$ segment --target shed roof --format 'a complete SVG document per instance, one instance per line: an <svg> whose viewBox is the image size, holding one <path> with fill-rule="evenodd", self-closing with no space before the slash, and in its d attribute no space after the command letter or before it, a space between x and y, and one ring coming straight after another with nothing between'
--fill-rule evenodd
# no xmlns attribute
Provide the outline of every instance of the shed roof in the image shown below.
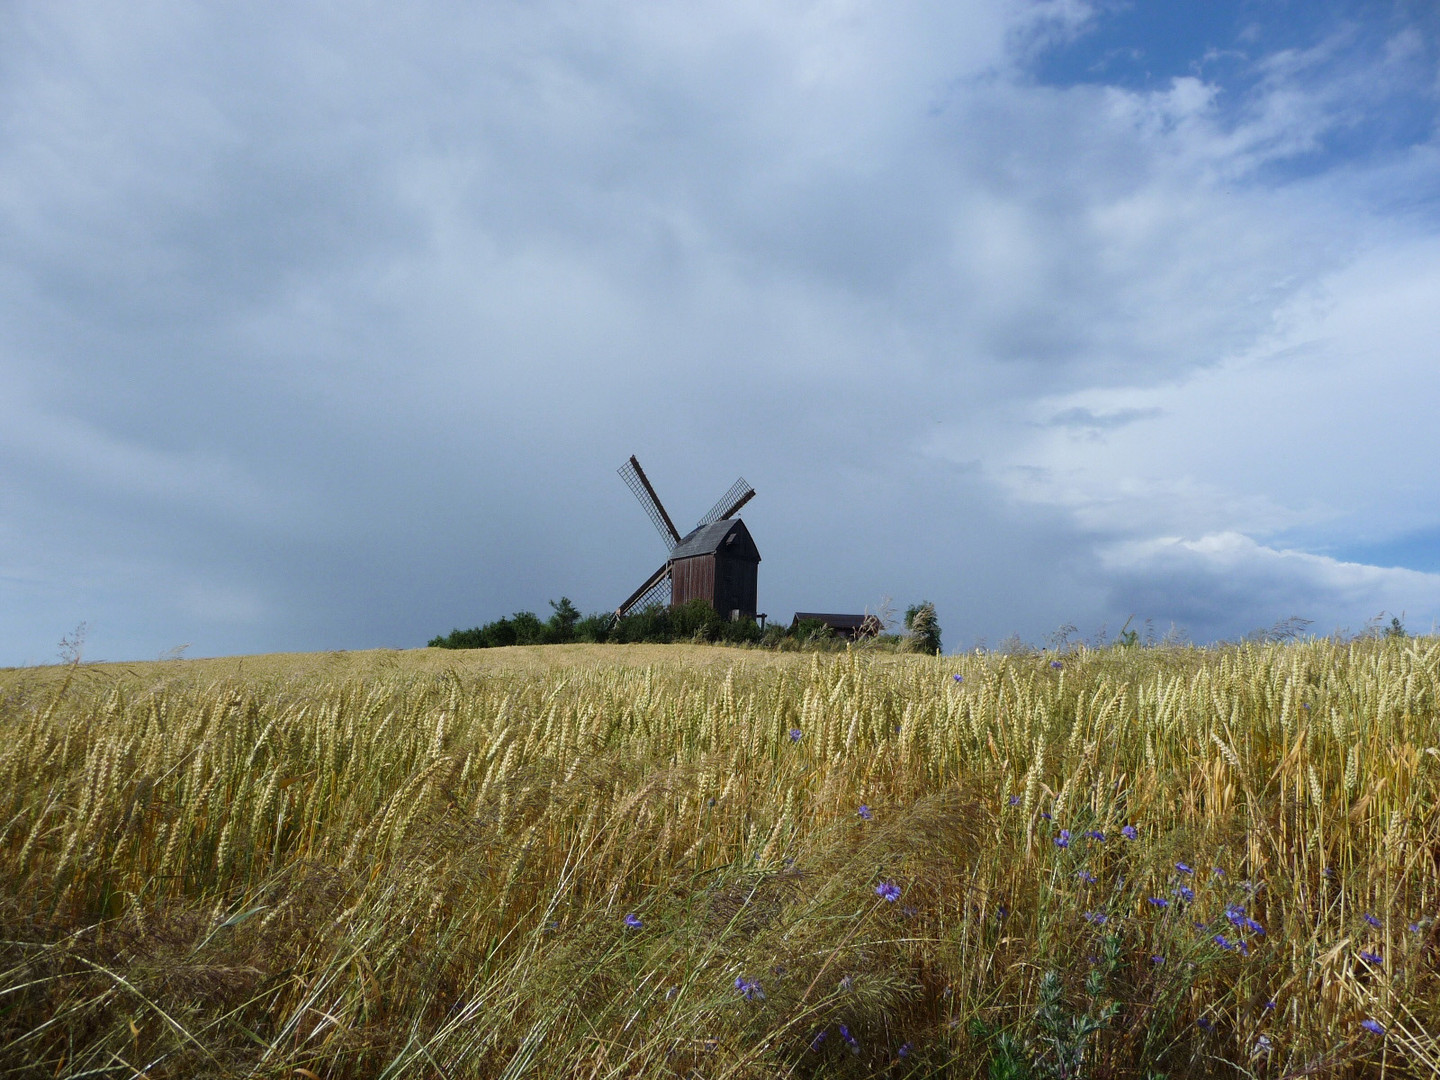
<svg viewBox="0 0 1440 1080"><path fill-rule="evenodd" d="M722 550L741 558L749 558L759 562L760 556L748 531L740 518L720 520L709 524L700 526L690 532L671 553L670 558L674 560L712 554Z"/></svg>
<svg viewBox="0 0 1440 1080"><path fill-rule="evenodd" d="M792 621L792 628L804 621L818 621L836 630L852 630L869 629L871 625L879 626L879 619L874 614L851 614L796 612Z"/></svg>

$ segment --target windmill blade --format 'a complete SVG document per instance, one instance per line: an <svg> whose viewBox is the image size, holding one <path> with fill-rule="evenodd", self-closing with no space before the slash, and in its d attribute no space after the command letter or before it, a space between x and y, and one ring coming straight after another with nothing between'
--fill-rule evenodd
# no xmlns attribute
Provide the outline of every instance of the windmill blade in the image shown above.
<svg viewBox="0 0 1440 1080"><path fill-rule="evenodd" d="M739 511L756 493L741 476L700 521L696 527L702 527L717 521L729 518Z"/></svg>
<svg viewBox="0 0 1440 1080"><path fill-rule="evenodd" d="M640 503L666 543L668 550L672 550L679 544L681 537L659 499L635 456L633 454L618 471L620 475Z"/></svg>
<svg viewBox="0 0 1440 1080"><path fill-rule="evenodd" d="M671 583L670 576L670 565L667 561L639 586L616 610L615 618L621 618L631 611L661 600L662 596L668 597Z"/></svg>

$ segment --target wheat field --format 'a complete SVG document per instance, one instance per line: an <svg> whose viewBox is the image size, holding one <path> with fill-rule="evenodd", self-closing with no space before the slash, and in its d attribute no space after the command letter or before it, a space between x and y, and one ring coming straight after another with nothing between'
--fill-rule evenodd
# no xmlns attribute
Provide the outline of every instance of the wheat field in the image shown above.
<svg viewBox="0 0 1440 1080"><path fill-rule="evenodd" d="M42 1077L952 1077L1429 1076L1439 1073L1440 639L1222 647L1130 648L1003 656L802 655L696 646L592 646L303 655L0 671L0 1074Z"/></svg>

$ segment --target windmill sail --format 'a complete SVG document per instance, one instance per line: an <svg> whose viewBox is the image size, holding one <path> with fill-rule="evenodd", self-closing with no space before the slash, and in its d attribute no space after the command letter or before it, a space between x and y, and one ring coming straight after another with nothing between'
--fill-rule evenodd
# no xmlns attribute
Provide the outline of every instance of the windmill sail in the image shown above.
<svg viewBox="0 0 1440 1080"><path fill-rule="evenodd" d="M680 542L681 536L664 508L635 456L631 456L617 471L640 503L665 542L668 550L673 550Z"/></svg>
<svg viewBox="0 0 1440 1080"><path fill-rule="evenodd" d="M669 604L671 587L670 566L668 561L658 569L617 608L614 618L621 618L633 610L641 609L656 603Z"/></svg>
<svg viewBox="0 0 1440 1080"><path fill-rule="evenodd" d="M742 476L731 487L699 522L697 527L701 527L732 516L756 494Z"/></svg>

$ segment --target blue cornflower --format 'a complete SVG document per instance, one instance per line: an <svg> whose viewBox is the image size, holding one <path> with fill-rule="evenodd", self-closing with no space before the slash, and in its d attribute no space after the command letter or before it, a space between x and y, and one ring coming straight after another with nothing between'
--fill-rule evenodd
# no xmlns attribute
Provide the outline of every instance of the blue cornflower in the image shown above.
<svg viewBox="0 0 1440 1080"><path fill-rule="evenodd" d="M1413 922L1408 924L1407 930L1413 933L1418 933L1422 932L1422 927L1417 923Z"/></svg>
<svg viewBox="0 0 1440 1080"><path fill-rule="evenodd" d="M828 1035L828 1029L822 1029L815 1035L810 1044L811 1051L818 1051L821 1044Z"/></svg>
<svg viewBox="0 0 1440 1080"><path fill-rule="evenodd" d="M1054 839L1055 845L1062 849L1068 848L1071 838L1070 830L1062 829Z"/></svg>
<svg viewBox="0 0 1440 1080"><path fill-rule="evenodd" d="M838 1025L838 1029L841 1036L847 1043L852 1053L858 1055L860 1048L858 1041L854 1038L845 1024L842 1023Z"/></svg>
<svg viewBox="0 0 1440 1080"><path fill-rule="evenodd" d="M1383 958L1379 955L1362 949L1359 953L1360 958L1372 964L1379 965L1383 964Z"/></svg>
<svg viewBox="0 0 1440 1080"><path fill-rule="evenodd" d="M908 1056L913 1047L912 1043L907 1042L898 1047L897 1054L901 1058L909 1057Z"/></svg>
<svg viewBox="0 0 1440 1080"><path fill-rule="evenodd" d="M1213 1030L1214 1026L1213 1022L1207 1017L1203 1016L1197 1019L1197 1025L1207 1031Z"/></svg>
<svg viewBox="0 0 1440 1080"><path fill-rule="evenodd" d="M625 926L632 929L640 929L643 925L642 921L635 913L630 913L625 916L623 921Z"/></svg>
<svg viewBox="0 0 1440 1080"><path fill-rule="evenodd" d="M1008 802L1009 806L1013 807L1019 805L1022 800L1020 795L1016 794L1012 794L1009 798Z"/></svg>
<svg viewBox="0 0 1440 1080"><path fill-rule="evenodd" d="M1165 962L1165 957L1161 955L1152 955L1150 958L1152 964L1159 965L1163 965Z"/></svg>
<svg viewBox="0 0 1440 1080"><path fill-rule="evenodd" d="M1194 900L1195 895L1192 889L1186 886L1180 884L1175 890L1175 894L1182 900L1186 902L1190 902Z"/></svg>
<svg viewBox="0 0 1440 1080"><path fill-rule="evenodd" d="M1003 903L998 906L996 913L997 920L1003 921L1009 915L1009 910Z"/></svg>
<svg viewBox="0 0 1440 1080"><path fill-rule="evenodd" d="M1363 916L1364 921L1374 928L1379 928L1383 925L1380 919L1367 911Z"/></svg>
<svg viewBox="0 0 1440 1080"><path fill-rule="evenodd" d="M1249 957L1250 951L1247 942L1243 939L1236 938L1236 946L1243 956Z"/></svg>
<svg viewBox="0 0 1440 1080"><path fill-rule="evenodd" d="M1267 1001L1263 1007L1265 1011L1270 1011L1276 1008L1276 1004L1277 1004L1275 1000Z"/></svg>
<svg viewBox="0 0 1440 1080"><path fill-rule="evenodd" d="M803 737L803 731L798 728L793 728L789 730L789 737L792 742L799 742Z"/></svg>
<svg viewBox="0 0 1440 1080"><path fill-rule="evenodd" d="M1311 709L1311 705L1307 702L1302 702L1302 708L1309 710Z"/></svg>
<svg viewBox="0 0 1440 1080"><path fill-rule="evenodd" d="M1227 907L1224 914L1228 921L1233 925L1238 927L1243 925L1246 920L1243 905L1233 904Z"/></svg>
<svg viewBox="0 0 1440 1080"><path fill-rule="evenodd" d="M1103 842L1105 839L1104 833L1098 830L1090 830L1084 834L1088 838Z"/></svg>
<svg viewBox="0 0 1440 1080"><path fill-rule="evenodd" d="M860 818L867 821L872 819L873 815L868 805L863 804L858 807L857 813Z"/></svg>
<svg viewBox="0 0 1440 1080"><path fill-rule="evenodd" d="M1193 873L1193 868L1190 866L1182 862L1177 862L1175 865L1175 869L1180 873L1189 875Z"/></svg>
<svg viewBox="0 0 1440 1080"><path fill-rule="evenodd" d="M1133 825L1125 825L1121 830L1122 835L1128 840L1136 840L1138 837L1138 833Z"/></svg>
<svg viewBox="0 0 1440 1080"><path fill-rule="evenodd" d="M1050 667L1053 669L1063 669L1063 664L1060 660L1055 660L1050 662Z"/></svg>
<svg viewBox="0 0 1440 1080"><path fill-rule="evenodd" d="M1216 934L1212 940L1219 946L1227 951L1235 949L1235 944L1228 940L1225 936Z"/></svg>
<svg viewBox="0 0 1440 1080"><path fill-rule="evenodd" d="M886 881L877 886L875 892L882 899L889 902L894 902L901 896L901 888L892 881Z"/></svg>
<svg viewBox="0 0 1440 1080"><path fill-rule="evenodd" d="M1241 925L1246 929L1261 936L1265 936L1265 928L1256 921L1246 916L1242 921Z"/></svg>
<svg viewBox="0 0 1440 1080"><path fill-rule="evenodd" d="M1214 866L1212 869L1212 874L1219 876L1225 876L1225 872L1222 868L1218 866Z"/></svg>
<svg viewBox="0 0 1440 1080"><path fill-rule="evenodd" d="M1384 1026L1374 1019L1367 1019L1361 1022L1361 1027L1375 1034L1383 1036L1386 1032Z"/></svg>
<svg viewBox="0 0 1440 1080"><path fill-rule="evenodd" d="M1083 913L1083 916L1086 920L1097 925L1104 925L1108 918L1102 913L1092 911Z"/></svg>
<svg viewBox="0 0 1440 1080"><path fill-rule="evenodd" d="M764 1000L766 996L758 983L740 976L735 980L735 987L747 1001Z"/></svg>
<svg viewBox="0 0 1440 1080"><path fill-rule="evenodd" d="M1088 884L1092 884L1096 882L1097 878L1086 870L1082 869L1077 872L1076 876L1084 882Z"/></svg>
<svg viewBox="0 0 1440 1080"><path fill-rule="evenodd" d="M1208 924L1200 921L1195 921L1192 925L1197 930L1203 932L1208 932Z"/></svg>
<svg viewBox="0 0 1440 1080"><path fill-rule="evenodd" d="M954 674L952 677L955 683L963 683L964 681L963 675L959 674Z"/></svg>
<svg viewBox="0 0 1440 1080"><path fill-rule="evenodd" d="M1052 815L1046 811L1042 811L1040 815L1043 819L1049 821L1053 820Z"/></svg>
<svg viewBox="0 0 1440 1080"><path fill-rule="evenodd" d="M1160 908L1165 908L1169 906L1169 901L1162 897L1150 897L1149 902L1150 904Z"/></svg>

